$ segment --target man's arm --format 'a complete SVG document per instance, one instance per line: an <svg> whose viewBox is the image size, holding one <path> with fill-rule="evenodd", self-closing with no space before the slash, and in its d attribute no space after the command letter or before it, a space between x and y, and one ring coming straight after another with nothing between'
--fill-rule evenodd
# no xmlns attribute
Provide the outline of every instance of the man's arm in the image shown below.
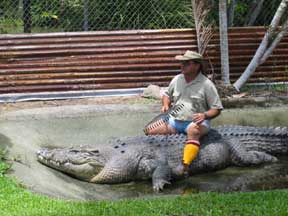
<svg viewBox="0 0 288 216"><path fill-rule="evenodd" d="M193 115L193 120L196 124L200 124L202 122L207 119L212 119L216 117L221 113L221 109L214 109L212 108L207 111L203 113L197 113Z"/></svg>
<svg viewBox="0 0 288 216"><path fill-rule="evenodd" d="M204 112L205 118L206 119L212 119L218 116L219 114L220 116L221 110L222 109L212 109L214 108L207 110L209 111Z"/></svg>
<svg viewBox="0 0 288 216"><path fill-rule="evenodd" d="M208 106L209 108L209 110L204 112L205 113L197 113L193 115L193 121L195 121L195 123L199 124L205 120L208 119L212 119L218 116L223 108L221 101L216 88L214 84L211 81L210 84L206 89L205 91L206 99L205 97Z"/></svg>
<svg viewBox="0 0 288 216"><path fill-rule="evenodd" d="M168 96L164 95L163 94L162 101L162 105L161 112L165 112L170 108L171 102L170 98Z"/></svg>

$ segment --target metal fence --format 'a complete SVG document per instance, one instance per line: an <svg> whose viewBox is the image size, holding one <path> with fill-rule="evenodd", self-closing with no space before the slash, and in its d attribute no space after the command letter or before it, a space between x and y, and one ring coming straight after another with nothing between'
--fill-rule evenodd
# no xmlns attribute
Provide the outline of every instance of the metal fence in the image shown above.
<svg viewBox="0 0 288 216"><path fill-rule="evenodd" d="M194 24L192 12L191 0L95 0L0 0L0 34L15 33L32 32L36 33L45 32L91 31L102 30L122 30L145 29L164 29L193 28ZM234 11L230 17L233 21L233 26L265 26L269 24L281 0L229 0L230 7L228 11L229 14ZM208 21L214 20L217 26L218 20L218 0L208 0L211 9L209 14Z"/></svg>
<svg viewBox="0 0 288 216"><path fill-rule="evenodd" d="M186 50L197 50L197 41L196 32L191 29L176 29L172 30L135 30L58 33L26 34L4 35L0 38L0 94L15 93L74 91L133 88L145 87L151 84L167 86L173 77L180 72L179 63L175 60L175 55L183 54ZM231 82L237 80L249 63L266 31L264 27L234 27L229 29L229 57ZM283 39L266 62L257 68L253 76L249 79L249 83L261 83L263 90L270 89L270 83L280 84L288 81L288 61L287 57L288 51L288 34ZM207 57L209 61L207 73L213 74L216 80L221 80L221 70L219 36L218 32L215 32L207 48ZM281 91L288 93L285 87L280 87Z"/></svg>

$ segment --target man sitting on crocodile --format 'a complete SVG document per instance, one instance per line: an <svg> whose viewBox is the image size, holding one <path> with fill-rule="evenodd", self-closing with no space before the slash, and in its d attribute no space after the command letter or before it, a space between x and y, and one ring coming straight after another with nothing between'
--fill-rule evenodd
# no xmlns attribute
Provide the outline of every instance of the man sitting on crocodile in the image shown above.
<svg viewBox="0 0 288 216"><path fill-rule="evenodd" d="M203 56L193 51L186 51L184 55L179 55L174 57L181 62L181 69L182 73L174 77L170 83L162 98L162 103L163 105L161 111L165 112L170 109L173 103L173 106L182 105L182 109L175 113L174 117L170 116L168 122L165 124L160 124L156 127L152 127L146 131L146 135L163 134L169 134L182 133L187 134L187 140L185 144L182 164L177 167L179 175L187 175L189 166L196 157L199 151L200 142L199 141L202 136L208 133L210 126L210 120L218 116L223 108L217 91L213 83L206 77L202 74L203 62Z"/></svg>
<svg viewBox="0 0 288 216"><path fill-rule="evenodd" d="M188 167L190 175L203 172L209 172L225 168L229 166L244 166L259 165L278 161L275 155L288 155L288 127L281 127L219 126L209 130L209 120L217 116L221 112L222 106L214 85L204 76L200 73L202 56L188 50L184 56L176 58L183 61L182 68L184 72L173 79L163 99L163 111L168 109L172 101L175 105L163 113L161 119L169 124L153 124L154 119L145 129L146 134L171 134L169 135L162 135L123 137L117 139L113 138L108 142L99 144L95 143L78 147L56 148L42 148L37 153L37 160L45 165L85 181L100 184L108 184L151 179L155 191L163 190L164 186L174 179L181 178ZM201 138L201 149L198 154L198 142L200 137L209 131L209 133ZM194 76L184 75L190 70L194 72ZM186 124L180 121L189 120ZM184 165L181 163L184 154ZM187 131L187 136L183 134ZM154 125L158 127L149 127ZM182 145L186 142L186 146Z"/></svg>

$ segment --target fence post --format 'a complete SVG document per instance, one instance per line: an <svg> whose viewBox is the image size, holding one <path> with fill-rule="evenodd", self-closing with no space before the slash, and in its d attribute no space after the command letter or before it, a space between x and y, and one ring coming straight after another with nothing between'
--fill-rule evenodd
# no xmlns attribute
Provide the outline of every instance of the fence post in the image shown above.
<svg viewBox="0 0 288 216"><path fill-rule="evenodd" d="M230 77L229 72L230 74L229 63L229 55L228 36L227 17L227 1L225 0L220 0L219 3L219 28L220 42L221 62L221 70L222 80L225 85L229 85L230 83Z"/></svg>
<svg viewBox="0 0 288 216"><path fill-rule="evenodd" d="M31 1L29 0L23 0L23 19L24 29L24 33L31 33L31 27L32 23L31 16Z"/></svg>
<svg viewBox="0 0 288 216"><path fill-rule="evenodd" d="M88 19L89 19L88 3L88 0L83 0L83 13L84 17L83 15L84 19L83 30L86 31L88 31L89 27Z"/></svg>

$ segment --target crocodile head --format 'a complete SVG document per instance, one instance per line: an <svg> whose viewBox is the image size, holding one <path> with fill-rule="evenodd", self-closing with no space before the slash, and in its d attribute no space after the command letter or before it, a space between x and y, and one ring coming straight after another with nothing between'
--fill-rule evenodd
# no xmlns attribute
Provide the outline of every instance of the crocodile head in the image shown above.
<svg viewBox="0 0 288 216"><path fill-rule="evenodd" d="M41 163L47 166L58 170L78 178L82 180L89 181L93 177L99 173L100 173L104 166L106 161L102 154L99 153L99 150L93 149L80 149L82 148L77 149L73 148L63 149L53 149L43 148L37 152L37 160Z"/></svg>

